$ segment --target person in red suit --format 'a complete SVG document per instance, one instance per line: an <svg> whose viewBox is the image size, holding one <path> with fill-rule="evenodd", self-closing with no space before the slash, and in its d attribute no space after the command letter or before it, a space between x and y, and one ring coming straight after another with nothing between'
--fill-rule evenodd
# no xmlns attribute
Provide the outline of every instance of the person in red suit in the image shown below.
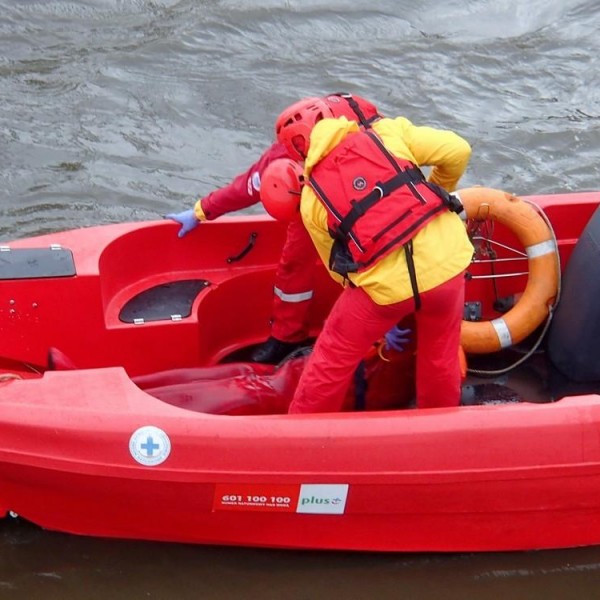
<svg viewBox="0 0 600 600"><path fill-rule="evenodd" d="M250 358L255 362L275 364L296 349L308 343L308 320L311 301L313 297L314 278L318 263L318 256L311 239L301 221L290 222L275 278L270 337L255 349ZM242 210L260 202L261 178L266 168L275 160L289 157L289 152L283 144L275 141L245 172L238 175L227 185L197 200L193 208L177 213L171 213L165 216L181 224L178 235L182 237L199 226L201 222L215 219L226 213ZM375 106L363 98L349 94L332 94L322 98L305 98L285 109L280 115L280 120L292 118L301 108L319 100L326 107L327 115L334 118L343 116L366 126L380 117Z"/></svg>

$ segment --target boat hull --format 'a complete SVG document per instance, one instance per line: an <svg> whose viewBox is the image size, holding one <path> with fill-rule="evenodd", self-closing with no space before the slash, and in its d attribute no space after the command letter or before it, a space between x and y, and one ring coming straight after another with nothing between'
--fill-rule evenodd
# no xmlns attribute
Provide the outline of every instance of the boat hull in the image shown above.
<svg viewBox="0 0 600 600"><path fill-rule="evenodd" d="M487 404L423 410L393 408L314 415L287 415L281 401L269 415L260 402L220 409L214 370L210 390L193 407L182 392L179 403L168 403L139 383L172 370L221 369L268 336L273 282L286 229L266 217L242 217L202 225L202 235L176 238L177 225L166 221L115 225L45 235L0 246L0 515L15 514L46 529L82 535L175 542L300 549L413 552L503 551L600 545L600 396L593 390L580 389L537 402L527 389L518 402L495 401ZM564 270L583 229L600 202L599 192L530 197L543 208L556 234L561 266ZM491 306L496 297L518 297L526 277L501 278L493 289L485 278L468 280L466 297L472 308L481 300ZM322 267L317 276L310 329L316 337L340 289ZM270 376L246 369L245 374L229 375L224 387L243 380L240 390L271 399L279 392ZM504 276L505 263L498 263L497 272ZM511 244L510 230L501 240Z"/></svg>
<svg viewBox="0 0 600 600"><path fill-rule="evenodd" d="M522 404L340 415L237 417L207 415L165 405L134 386L121 368L50 374L35 382L15 382L3 390L0 419L3 424L3 442L0 454L0 506L48 529L95 536L230 545L382 551L489 551L570 547L600 543L600 403L595 395L570 398L553 405ZM154 427L167 434L171 452L163 464L140 464L131 448L132 435L142 427ZM60 415L52 405L59 389L64 397Z"/></svg>

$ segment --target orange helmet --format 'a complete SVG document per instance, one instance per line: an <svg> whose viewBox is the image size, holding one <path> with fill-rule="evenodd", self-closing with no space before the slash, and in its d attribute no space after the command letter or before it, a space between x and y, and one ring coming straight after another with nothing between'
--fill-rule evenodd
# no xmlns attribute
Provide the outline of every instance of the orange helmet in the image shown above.
<svg viewBox="0 0 600 600"><path fill-rule="evenodd" d="M277 140L286 147L288 154L295 160L302 161L306 158L311 132L316 123L325 118L338 118L342 116L357 122L366 127L379 116L375 106L361 97L350 94L341 93L327 96L323 98L315 97L308 97L293 104L284 110L277 119L275 129Z"/></svg>
<svg viewBox="0 0 600 600"><path fill-rule="evenodd" d="M299 217L300 200L303 183L303 170L300 164L288 158L281 158L270 163L262 174L260 190L261 200L266 210L273 218L283 221L291 221Z"/></svg>

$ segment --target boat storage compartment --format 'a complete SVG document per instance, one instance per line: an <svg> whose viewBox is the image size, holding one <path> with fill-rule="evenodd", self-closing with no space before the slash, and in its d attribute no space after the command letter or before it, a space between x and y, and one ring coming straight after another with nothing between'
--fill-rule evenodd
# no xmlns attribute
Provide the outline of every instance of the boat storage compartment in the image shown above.
<svg viewBox="0 0 600 600"><path fill-rule="evenodd" d="M58 246L45 248L22 248L12 249L6 246L0 246L0 280L66 277L74 276L76 272L73 256L70 250Z"/></svg>
<svg viewBox="0 0 600 600"><path fill-rule="evenodd" d="M152 321L186 317L190 316L193 302L199 293L205 288L210 285L209 281L201 279L190 279L164 283L141 292L127 302L120 312L119 318L122 322L129 323L144 321Z"/></svg>
<svg viewBox="0 0 600 600"><path fill-rule="evenodd" d="M600 207L594 213L577 242L563 275L561 296L551 324L548 339L548 355L552 363L560 372L573 381L582 382L600 381L600 303L598 299L600 295Z"/></svg>

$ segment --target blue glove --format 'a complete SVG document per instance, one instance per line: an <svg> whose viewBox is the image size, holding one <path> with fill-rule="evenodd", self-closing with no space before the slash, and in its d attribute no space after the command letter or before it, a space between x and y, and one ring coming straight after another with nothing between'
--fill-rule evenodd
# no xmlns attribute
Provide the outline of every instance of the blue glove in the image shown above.
<svg viewBox="0 0 600 600"><path fill-rule="evenodd" d="M199 225L200 221L196 218L195 214L194 209L190 209L179 213L170 213L164 216L181 224L181 227L178 233L178 237L181 238L194 229Z"/></svg>
<svg viewBox="0 0 600 600"><path fill-rule="evenodd" d="M410 335L412 332L411 328L402 329L397 326L395 326L385 334L385 346L386 350L392 349L401 352L404 350L405 345L410 342Z"/></svg>

